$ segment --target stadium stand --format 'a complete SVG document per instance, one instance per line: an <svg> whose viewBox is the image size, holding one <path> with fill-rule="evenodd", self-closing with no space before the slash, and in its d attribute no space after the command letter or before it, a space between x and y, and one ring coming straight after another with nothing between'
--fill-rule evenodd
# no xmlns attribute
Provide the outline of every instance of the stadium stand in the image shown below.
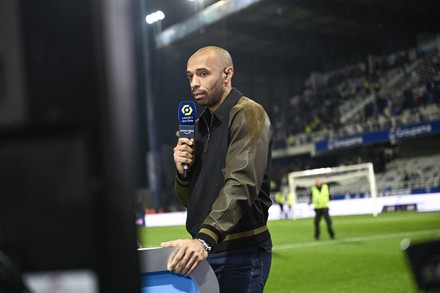
<svg viewBox="0 0 440 293"><path fill-rule="evenodd" d="M334 137L371 131L423 121L431 121L439 118L440 77L439 73L440 55L438 50L425 55L417 56L415 48L380 58L370 57L369 62L374 69L373 73L369 74L366 65L361 63L332 72L320 75L312 74L305 84L303 92L292 97L286 107L277 105L273 107L272 116L275 120L274 125L276 136L277 146L296 146Z"/></svg>
<svg viewBox="0 0 440 293"><path fill-rule="evenodd" d="M274 163L274 178L278 178L287 172L371 161L375 163L378 196L439 192L440 156L434 145L429 155L423 150L411 155L392 154L388 159L381 158L383 152L399 153L392 136L386 147L372 145L369 155L358 156L349 151L343 154L334 154L334 161L320 157L314 158L313 145L320 141L382 131L390 131L397 128L440 119L440 53L437 49L421 54L415 47L386 56L369 56L368 60L330 72L320 74L312 73L305 83L303 92L292 97L287 105L274 105L272 116L274 120L275 138L275 152L280 149L290 149L294 159L290 158L290 165ZM364 197L368 186L366 181L354 180L341 186L337 184L332 185L332 191L337 199ZM308 202L308 189L298 189L298 202ZM310 156L301 156L310 151ZM348 193L350 189L357 192ZM304 148L305 144L311 147Z"/></svg>
<svg viewBox="0 0 440 293"><path fill-rule="evenodd" d="M422 193L435 191L439 192L440 166L440 154L434 155L411 158L400 160L394 160L387 165L386 172L377 174L376 178L379 192L379 195L385 196L383 195L397 194L403 190L409 193Z"/></svg>

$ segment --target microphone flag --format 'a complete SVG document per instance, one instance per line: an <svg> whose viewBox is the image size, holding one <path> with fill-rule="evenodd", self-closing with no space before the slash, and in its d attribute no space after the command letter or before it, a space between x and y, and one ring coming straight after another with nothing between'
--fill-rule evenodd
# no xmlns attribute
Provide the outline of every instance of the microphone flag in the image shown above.
<svg viewBox="0 0 440 293"><path fill-rule="evenodd" d="M185 101L180 103L178 109L179 131L179 138L194 138L194 126L196 119L196 110L195 103L192 101Z"/></svg>
<svg viewBox="0 0 440 293"><path fill-rule="evenodd" d="M194 101L184 101L179 104L178 112L179 126L179 138L189 138L191 139L195 137L194 129L194 125L196 120L196 109ZM189 166L188 164L183 164L184 171L183 176L185 178L188 176Z"/></svg>

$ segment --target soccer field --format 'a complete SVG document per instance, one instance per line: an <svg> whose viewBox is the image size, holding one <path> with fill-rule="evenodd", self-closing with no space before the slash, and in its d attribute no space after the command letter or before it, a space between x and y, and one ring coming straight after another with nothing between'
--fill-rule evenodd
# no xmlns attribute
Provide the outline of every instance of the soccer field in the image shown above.
<svg viewBox="0 0 440 293"><path fill-rule="evenodd" d="M336 234L336 240L330 240L323 220L321 224L321 240L317 241L313 239L313 218L293 220L270 221L268 225L272 235L273 243L273 261L269 278L265 291L269 293L334 292L419 292L416 288L405 254L399 247L403 239L409 239L413 242L418 242L431 240L440 235L440 213L397 212L380 214L375 218L371 215L332 217ZM160 242L180 238L189 238L183 226L173 227L139 228L139 237L144 247L154 247L159 246Z"/></svg>

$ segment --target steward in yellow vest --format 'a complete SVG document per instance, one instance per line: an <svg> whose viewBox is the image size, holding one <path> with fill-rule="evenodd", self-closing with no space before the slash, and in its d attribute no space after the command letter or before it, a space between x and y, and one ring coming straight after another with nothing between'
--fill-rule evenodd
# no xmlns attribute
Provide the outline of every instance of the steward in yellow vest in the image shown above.
<svg viewBox="0 0 440 293"><path fill-rule="evenodd" d="M313 203L315 209L328 208L328 205L330 200L330 196L329 189L327 184L322 184L320 187L316 185L311 188L312 194L312 205Z"/></svg>
<svg viewBox="0 0 440 293"><path fill-rule="evenodd" d="M330 194L328 185L323 183L321 179L317 177L315 185L311 187L311 204L313 204L315 212L315 216L314 223L315 231L314 236L316 240L319 240L320 234L320 224L321 218L323 215L326 222L329 235L331 239L334 239L335 235L334 231L332 227L332 222L329 213L329 209L328 207L330 199Z"/></svg>
<svg viewBox="0 0 440 293"><path fill-rule="evenodd" d="M286 219L291 218L291 209L293 205L293 197L291 193L286 189L288 188L282 188L282 190L277 191L274 196L274 199L276 203L280 206L280 219Z"/></svg>

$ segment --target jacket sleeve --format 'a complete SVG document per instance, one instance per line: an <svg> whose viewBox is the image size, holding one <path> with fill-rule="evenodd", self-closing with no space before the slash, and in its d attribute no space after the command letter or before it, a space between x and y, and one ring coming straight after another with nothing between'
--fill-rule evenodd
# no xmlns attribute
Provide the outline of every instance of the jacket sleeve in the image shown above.
<svg viewBox="0 0 440 293"><path fill-rule="evenodd" d="M272 131L269 118L264 110L261 106L249 99L245 98L241 98L230 114L229 125L229 144L226 157L225 167L223 171L224 175L224 185L213 205L211 212L204 222L200 231L196 237L207 241L210 245L214 245L222 240L237 224L241 217L254 203L260 191L268 166L270 155L270 147L272 139Z"/></svg>
<svg viewBox="0 0 440 293"><path fill-rule="evenodd" d="M186 208L188 204L189 188L190 178L185 178L178 173L176 171L175 184L175 192L176 196L181 203L182 203Z"/></svg>

